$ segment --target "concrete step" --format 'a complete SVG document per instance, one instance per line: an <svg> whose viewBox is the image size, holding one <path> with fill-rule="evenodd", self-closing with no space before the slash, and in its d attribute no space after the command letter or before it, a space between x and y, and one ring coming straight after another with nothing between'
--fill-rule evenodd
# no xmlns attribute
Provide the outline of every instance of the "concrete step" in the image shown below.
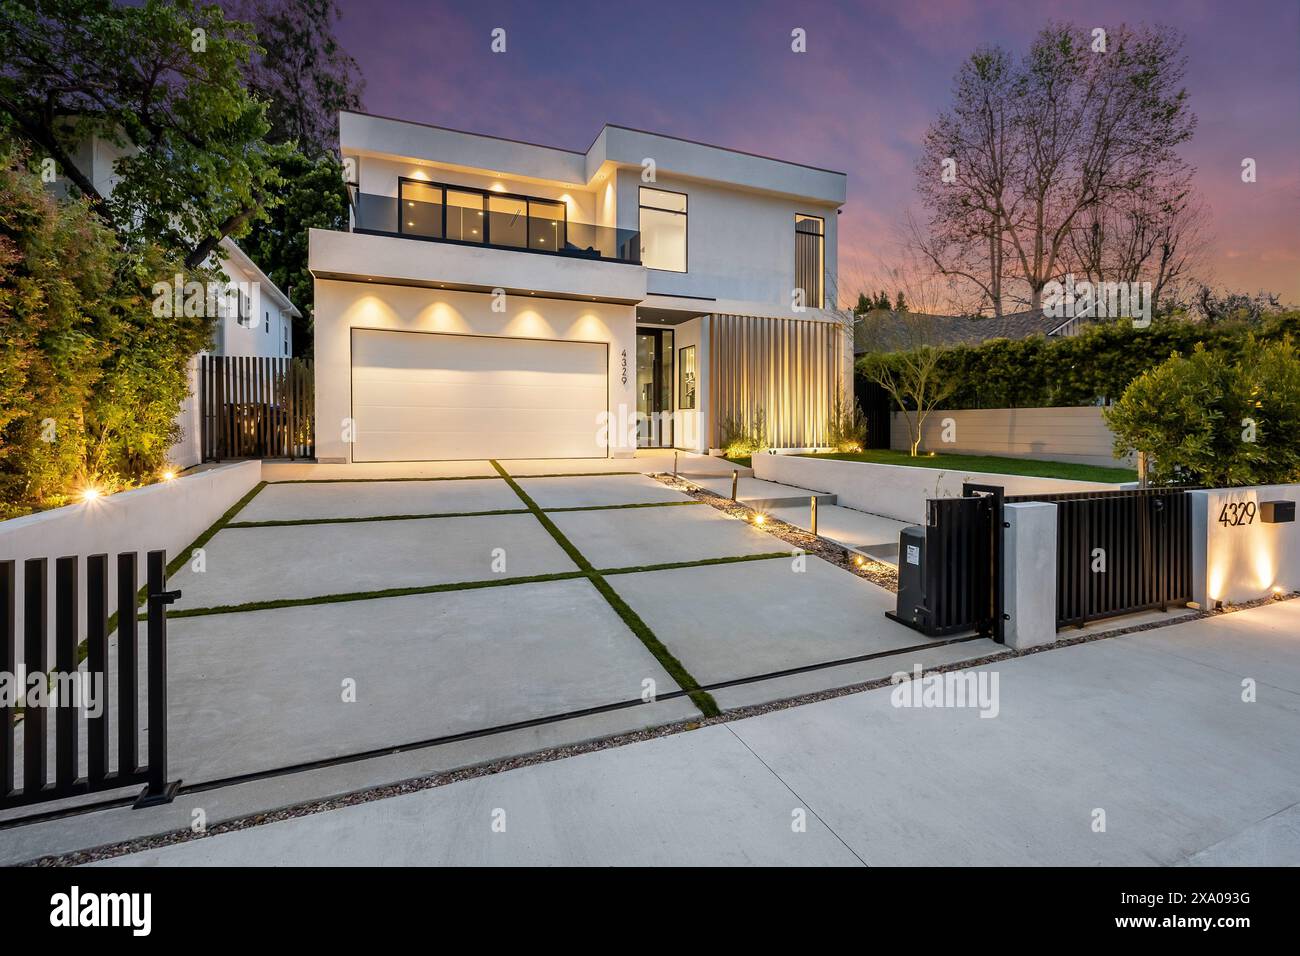
<svg viewBox="0 0 1300 956"><path fill-rule="evenodd" d="M837 495L754 478L742 475L737 484L737 500L749 507L765 511L789 507L810 507L810 499L815 496L818 500L819 507L836 504ZM731 497L731 479L729 475L721 478L705 477L691 479L695 484L723 497Z"/></svg>

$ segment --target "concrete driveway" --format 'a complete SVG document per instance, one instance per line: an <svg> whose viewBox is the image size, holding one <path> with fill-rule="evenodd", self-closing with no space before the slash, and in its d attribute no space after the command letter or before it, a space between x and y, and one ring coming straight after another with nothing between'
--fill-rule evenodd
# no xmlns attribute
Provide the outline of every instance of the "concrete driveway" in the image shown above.
<svg viewBox="0 0 1300 956"><path fill-rule="evenodd" d="M887 687L706 728L120 857L114 865L620 865L767 864L882 865L1300 865L1300 641L1300 601L1289 602L999 662L978 670L1000 673L1000 710L992 720L973 709L896 707ZM495 833L489 822L504 811L509 826ZM1255 681L1257 696L1243 700L1242 681ZM801 813L806 829L791 826Z"/></svg>
<svg viewBox="0 0 1300 956"><path fill-rule="evenodd" d="M814 557L795 559L784 542L641 474L548 475L537 463L508 464L521 478L476 466L427 478L295 481L268 484L170 581L184 593L170 617L170 734L174 772L191 785L409 746L483 736L535 723L561 723L571 741L610 732L609 713L622 715L616 731L701 716L701 687L723 708L866 680L936 660L925 638L884 618L894 595ZM940 648L944 655L981 656L994 648L988 641Z"/></svg>

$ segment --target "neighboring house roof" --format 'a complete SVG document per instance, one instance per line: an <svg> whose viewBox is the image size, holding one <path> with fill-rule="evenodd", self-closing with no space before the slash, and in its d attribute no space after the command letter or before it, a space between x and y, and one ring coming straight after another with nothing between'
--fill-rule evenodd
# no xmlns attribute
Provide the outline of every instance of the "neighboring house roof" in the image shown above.
<svg viewBox="0 0 1300 956"><path fill-rule="evenodd" d="M861 354L875 347L891 350L908 348L914 345L925 344L940 346L976 345L995 339L1021 340L1035 335L1054 336L1067 334L1073 320L1045 315L1041 310L1029 310L992 317L976 317L910 313L908 318L901 318L896 311L873 310L866 314L877 327L874 336L878 341L872 343L861 319L855 321L854 338L856 354Z"/></svg>
<svg viewBox="0 0 1300 956"><path fill-rule="evenodd" d="M234 241L227 237L219 243L224 258L233 261L258 282L261 290L268 294L278 307L295 318L300 318L301 314L288 297L239 247Z"/></svg>

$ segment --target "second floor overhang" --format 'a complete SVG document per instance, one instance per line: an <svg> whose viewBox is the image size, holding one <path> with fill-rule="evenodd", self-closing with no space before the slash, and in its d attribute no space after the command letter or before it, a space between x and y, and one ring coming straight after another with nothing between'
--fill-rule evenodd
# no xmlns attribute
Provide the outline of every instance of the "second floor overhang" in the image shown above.
<svg viewBox="0 0 1300 956"><path fill-rule="evenodd" d="M309 269L316 278L492 293L498 289L509 295L531 295L632 305L646 299L647 271L641 265L600 259L537 254L524 250L443 242L415 242L399 237L311 228L309 232Z"/></svg>

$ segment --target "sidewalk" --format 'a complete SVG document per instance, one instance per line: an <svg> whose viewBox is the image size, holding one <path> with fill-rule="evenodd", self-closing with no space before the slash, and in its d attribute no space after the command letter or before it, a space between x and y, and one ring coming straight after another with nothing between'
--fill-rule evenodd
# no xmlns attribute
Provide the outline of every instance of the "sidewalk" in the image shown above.
<svg viewBox="0 0 1300 956"><path fill-rule="evenodd" d="M889 689L861 693L663 738L153 850L109 862L130 865L550 864L1095 865L1300 864L1300 600L999 662L997 716L988 720L972 708L926 709L894 707ZM1243 679L1255 681L1257 701L1243 703Z"/></svg>

